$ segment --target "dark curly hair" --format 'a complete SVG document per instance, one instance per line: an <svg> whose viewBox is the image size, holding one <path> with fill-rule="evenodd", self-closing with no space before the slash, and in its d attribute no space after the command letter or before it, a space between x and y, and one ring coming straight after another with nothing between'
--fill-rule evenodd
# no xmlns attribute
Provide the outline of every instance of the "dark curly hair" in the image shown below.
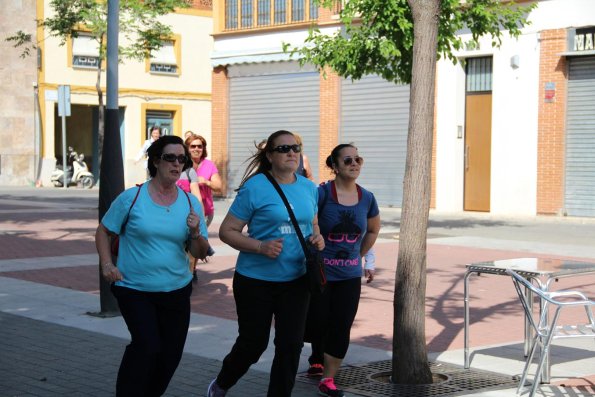
<svg viewBox="0 0 595 397"><path fill-rule="evenodd" d="M333 170L333 166L337 166L339 164L340 156L340 152L345 148L350 147L356 149L358 148L352 143L347 143L349 144L340 144L335 147L331 152L331 154L327 157L326 162L326 166L332 170Z"/></svg>
<svg viewBox="0 0 595 397"><path fill-rule="evenodd" d="M155 141L151 145L148 149L147 153L148 157L148 167L149 173L152 178L156 176L157 169L154 163L156 160L160 159L163 152L164 147L171 144L179 144L184 148L184 152L187 159L183 166L183 171L189 168L193 165L188 149L184 144L184 142L181 137L170 135L165 135Z"/></svg>

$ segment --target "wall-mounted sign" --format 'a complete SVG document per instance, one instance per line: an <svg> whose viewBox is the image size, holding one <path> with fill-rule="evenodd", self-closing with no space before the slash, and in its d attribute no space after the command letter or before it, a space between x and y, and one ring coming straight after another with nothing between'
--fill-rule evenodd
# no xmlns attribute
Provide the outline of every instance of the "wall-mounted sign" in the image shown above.
<svg viewBox="0 0 595 397"><path fill-rule="evenodd" d="M555 96L555 83L553 82L547 82L545 83L545 87L544 102L547 103L554 102Z"/></svg>
<svg viewBox="0 0 595 397"><path fill-rule="evenodd" d="M590 27L586 28L580 28L574 29L569 32L568 50L573 52L592 51L594 50L595 32L595 27Z"/></svg>

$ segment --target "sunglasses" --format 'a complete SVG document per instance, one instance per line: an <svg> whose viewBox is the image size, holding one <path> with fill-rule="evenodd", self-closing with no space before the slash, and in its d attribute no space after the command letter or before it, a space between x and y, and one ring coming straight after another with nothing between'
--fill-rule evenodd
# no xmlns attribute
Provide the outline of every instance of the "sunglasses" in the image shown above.
<svg viewBox="0 0 595 397"><path fill-rule="evenodd" d="M197 144L193 145L190 145L190 148L193 149L202 149L203 147L203 145L201 144Z"/></svg>
<svg viewBox="0 0 595 397"><path fill-rule="evenodd" d="M355 156L357 157L344 157L343 160L344 165L349 166L353 164L354 162L358 165L364 164L363 163L364 160L363 157Z"/></svg>
<svg viewBox="0 0 595 397"><path fill-rule="evenodd" d="M293 145L280 145L272 149L271 150L271 151L275 151L279 153L287 153L291 150L295 153L300 153L302 149L301 145L295 144Z"/></svg>
<svg viewBox="0 0 595 397"><path fill-rule="evenodd" d="M184 164L186 163L188 159L186 155L178 155L171 153L163 153L160 158L165 161L168 162L173 163L177 160L179 164Z"/></svg>

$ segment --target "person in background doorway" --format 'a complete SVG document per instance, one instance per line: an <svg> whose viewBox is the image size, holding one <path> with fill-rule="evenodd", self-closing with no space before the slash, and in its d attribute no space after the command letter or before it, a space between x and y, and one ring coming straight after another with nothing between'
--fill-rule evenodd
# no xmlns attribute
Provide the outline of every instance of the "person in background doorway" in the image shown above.
<svg viewBox="0 0 595 397"><path fill-rule="evenodd" d="M175 184L181 173L192 164L181 138L176 136L166 136L155 141L148 149L150 180L139 186L127 189L115 199L96 230L95 241L100 260L102 277L109 282L131 336L131 342L126 348L119 368L116 386L116 397L145 396L160 396L164 394L182 356L190 320L190 300L192 286L185 246L195 257L204 258L208 249L207 230L201 206L196 198L184 192ZM120 235L118 256L116 266L111 262L110 237L115 234Z"/></svg>
<svg viewBox="0 0 595 397"><path fill-rule="evenodd" d="M257 151L252 157L239 187L237 195L220 227L219 233L221 240L240 252L237 261L233 281L233 291L236 307L239 334L229 354L224 358L222 367L218 375L210 384L207 391L207 397L223 397L261 356L268 346L271 325L273 320L275 325L275 354L272 362L267 397L290 397L293 389L303 343L303 336L309 296L304 253L292 224L288 219L287 208L273 185L264 174L269 173L277 182L291 205L304 236L319 250L324 249L324 239L320 236L317 223L317 197L316 186L305 178L296 174L301 149L291 131L280 130L270 135L264 146L256 145ZM242 232L247 225L247 233Z"/></svg>
<svg viewBox="0 0 595 397"><path fill-rule="evenodd" d="M298 166L297 173L311 180L314 180L313 175L308 157L303 151L303 144L301 136L297 133L293 132L294 135L298 144L298 145L302 146L302 150L300 153L300 162Z"/></svg>
<svg viewBox="0 0 595 397"><path fill-rule="evenodd" d="M309 361L308 375L312 377L322 377L317 388L322 396L341 397L345 394L335 385L334 378L347 352L350 339L350 331L358 309L361 291L361 278L363 273L369 284L374 278L373 258L368 258L364 270L362 264L362 257L368 253L376 241L380 228L379 209L374 195L360 186L356 182L364 162L356 147L351 144L342 144L335 147L326 160L326 165L335 173L335 179L318 187L318 218L321 232L325 241L325 248L322 254L324 260L328 283L324 293L311 297L306 328L306 339L311 342L312 352Z"/></svg>
<svg viewBox="0 0 595 397"><path fill-rule="evenodd" d="M147 158L147 154L148 150L152 143L161 137L161 128L155 124L150 131L150 138L145 141L135 158L135 163L137 163L144 159L144 167L147 172L147 179L149 179L149 175Z"/></svg>

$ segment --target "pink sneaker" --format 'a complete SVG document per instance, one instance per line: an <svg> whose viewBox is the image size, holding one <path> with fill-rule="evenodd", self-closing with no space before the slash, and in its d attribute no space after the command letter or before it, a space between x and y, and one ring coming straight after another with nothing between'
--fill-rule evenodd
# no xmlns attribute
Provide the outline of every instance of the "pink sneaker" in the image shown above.
<svg viewBox="0 0 595 397"><path fill-rule="evenodd" d="M319 390L319 395L323 396L332 397L344 397L343 391L339 389L335 386L333 378L325 378L320 381L318 388Z"/></svg>

